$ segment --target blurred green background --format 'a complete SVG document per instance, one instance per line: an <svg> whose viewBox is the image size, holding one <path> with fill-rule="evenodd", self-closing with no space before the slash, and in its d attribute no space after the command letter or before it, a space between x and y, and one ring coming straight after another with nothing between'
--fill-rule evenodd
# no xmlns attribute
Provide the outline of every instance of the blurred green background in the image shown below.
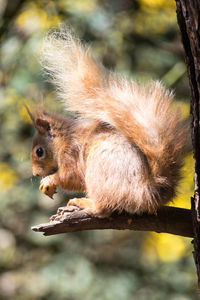
<svg viewBox="0 0 200 300"><path fill-rule="evenodd" d="M177 300L198 299L196 272L193 260L191 240L166 234L142 233L123 231L91 231L47 237L31 231L30 226L48 221L49 216L55 213L57 207L65 205L67 196L61 191L52 201L38 190L39 180L32 177L29 155L34 130L22 104L36 105L42 101L46 102L46 107L52 110L59 106L58 111L63 111L62 105L56 100L55 89L46 80L39 62L39 56L42 40L49 28L55 27L62 23L72 26L79 37L88 43L97 57L103 61L104 65L131 78L143 81L151 79L161 79L167 87L173 88L185 118L189 116L189 86L183 56L183 51L177 26L175 2L162 0L61 0L55 1L45 0L41 1L21 0L0 0L0 171L0 299L48 299L91 300L170 299ZM172 205L190 208L190 198L193 194L193 166L192 153L186 157L182 172L183 179L179 187L179 192Z"/></svg>

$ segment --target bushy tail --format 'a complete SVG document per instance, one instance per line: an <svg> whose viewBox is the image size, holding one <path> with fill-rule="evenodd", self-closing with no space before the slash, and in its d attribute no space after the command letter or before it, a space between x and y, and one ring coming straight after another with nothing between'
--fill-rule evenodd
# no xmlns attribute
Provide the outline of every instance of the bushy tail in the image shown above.
<svg viewBox="0 0 200 300"><path fill-rule="evenodd" d="M114 74L105 70L103 66L96 61L88 49L81 45L80 41L73 36L69 31L62 29L58 32L54 32L46 37L43 49L42 62L45 68L58 88L59 94L67 106L68 110L74 111L88 118L92 118L110 124L123 134L129 140L137 145L146 156L149 163L151 172L157 180L166 173L173 173L175 169L180 163L182 150L187 138L187 130L180 120L180 115L178 110L171 107L172 94L168 91L158 82L153 82L144 87L134 82L119 78Z"/></svg>

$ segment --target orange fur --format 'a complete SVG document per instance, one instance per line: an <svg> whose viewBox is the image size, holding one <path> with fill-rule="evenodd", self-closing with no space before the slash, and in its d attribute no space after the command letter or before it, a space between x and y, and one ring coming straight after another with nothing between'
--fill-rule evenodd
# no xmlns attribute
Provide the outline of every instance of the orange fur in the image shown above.
<svg viewBox="0 0 200 300"><path fill-rule="evenodd" d="M155 212L159 206L164 204L174 196L175 190L179 178L181 164L184 153L184 148L188 135L188 128L181 122L179 110L171 108L172 94L168 91L158 82L152 82L144 86L117 76L113 73L107 71L93 57L89 50L83 47L78 40L64 29L47 36L43 49L43 65L58 88L58 93L66 104L68 109L81 115L82 119L75 120L45 113L36 114L31 118L38 132L33 144L32 157L33 170L35 174L46 176L52 173L56 174L56 185L66 189L85 190L89 198L93 200L92 212L97 216L107 215L116 210L120 211L125 210L130 213ZM35 152L41 144L47 152L47 158L38 159ZM85 207L89 203L85 200ZM41 188L46 191L45 187Z"/></svg>

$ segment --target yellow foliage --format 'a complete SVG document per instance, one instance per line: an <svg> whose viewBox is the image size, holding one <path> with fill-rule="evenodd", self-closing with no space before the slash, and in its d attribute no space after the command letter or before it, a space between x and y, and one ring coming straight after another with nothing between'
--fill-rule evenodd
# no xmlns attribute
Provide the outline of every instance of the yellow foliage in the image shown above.
<svg viewBox="0 0 200 300"><path fill-rule="evenodd" d="M159 34L165 31L170 25L174 25L176 22L176 16L175 1L169 0L171 1L159 0L140 0L140 4L141 8L138 12L134 17L134 30L138 32L138 33L147 34L147 33L154 34Z"/></svg>
<svg viewBox="0 0 200 300"><path fill-rule="evenodd" d="M189 103L188 103L181 101L175 101L174 103L174 107L178 107L180 110L182 118L185 119L189 117L190 113L190 108Z"/></svg>
<svg viewBox="0 0 200 300"><path fill-rule="evenodd" d="M178 236L177 236L164 233L157 234L159 233L150 233L144 242L143 247L144 252L147 258L151 261L153 261L158 258L159 259L165 262L171 262L180 259L180 257L187 256L188 254L188 240L189 239Z"/></svg>
<svg viewBox="0 0 200 300"><path fill-rule="evenodd" d="M191 153L187 155L184 160L184 164L182 168L181 173L182 179L179 185L177 193L177 197L175 197L172 204L177 207L188 208L188 210L191 206L190 199L194 192L194 184L193 180L194 172L194 162L192 153Z"/></svg>
<svg viewBox="0 0 200 300"><path fill-rule="evenodd" d="M2 162L0 164L0 189L2 190L6 190L14 186L16 183L18 179L18 175L17 174L11 167L8 163Z"/></svg>
<svg viewBox="0 0 200 300"><path fill-rule="evenodd" d="M139 1L142 7L154 8L157 9L162 8L166 9L175 10L176 7L175 2L176 1L171 0L167 1L163 0L141 0Z"/></svg>
<svg viewBox="0 0 200 300"><path fill-rule="evenodd" d="M17 110L21 120L22 120L26 123L28 123L32 124L32 122L24 105L26 103L28 103L28 99L23 98L23 100L22 98L20 102L19 102Z"/></svg>
<svg viewBox="0 0 200 300"><path fill-rule="evenodd" d="M186 208L190 209L191 205L190 199L194 192L194 183L193 179L194 175L194 164L193 155L194 154L190 153L184 158L183 165L183 166L181 170L181 180L177 189L177 195L173 200L172 205L176 207ZM190 109L189 104L184 102L174 102L174 106L178 106L180 109L183 119L189 117Z"/></svg>
<svg viewBox="0 0 200 300"><path fill-rule="evenodd" d="M35 5L37 4L32 2L27 5L25 10L21 12L17 18L16 19L16 25L24 31L32 32L38 29L43 30L45 30L53 26L57 26L59 24L60 20L58 15L50 15L38 5ZM50 1L49 5L52 5L52 1Z"/></svg>

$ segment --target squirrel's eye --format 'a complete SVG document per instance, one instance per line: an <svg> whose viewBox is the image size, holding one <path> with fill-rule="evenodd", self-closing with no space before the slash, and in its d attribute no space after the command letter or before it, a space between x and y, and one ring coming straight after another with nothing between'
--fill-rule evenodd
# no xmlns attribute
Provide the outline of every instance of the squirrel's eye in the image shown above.
<svg viewBox="0 0 200 300"><path fill-rule="evenodd" d="M37 149L36 152L36 153L38 157L42 157L44 153L43 149L41 147Z"/></svg>

